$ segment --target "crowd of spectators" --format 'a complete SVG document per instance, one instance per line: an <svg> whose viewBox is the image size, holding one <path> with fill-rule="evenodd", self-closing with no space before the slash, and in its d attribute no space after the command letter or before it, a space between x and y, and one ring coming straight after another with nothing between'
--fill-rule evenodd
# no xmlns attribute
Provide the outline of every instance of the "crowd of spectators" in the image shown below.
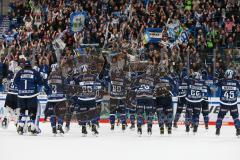
<svg viewBox="0 0 240 160"><path fill-rule="evenodd" d="M150 61L153 63L161 63L168 67L169 71L179 73L182 67L189 66L191 72L196 71L204 67L208 70L210 75L214 75L213 70L221 73L228 67L235 69L240 78L240 0L12 0L9 6L9 11L8 15L10 22L9 30L3 36L3 41L0 41L0 49L1 61L5 63L12 61L18 61L24 57L31 58L34 66L38 66L42 72L49 72L49 66L58 60L56 54L60 55L59 60L63 64L75 54L74 50L78 48L80 44L85 43L89 44L98 43L100 48L119 52L126 55L139 57L140 60ZM179 29L183 28L188 29L191 33L187 44L180 44L170 49L167 44L170 38L166 31L177 25ZM74 33L70 31L70 15L75 11L84 11L88 13L88 17L85 22L85 26L81 32ZM163 34L162 41L158 43L144 43L144 34L146 28L163 28ZM52 41L60 37L66 45L65 49L60 51L53 47Z"/></svg>

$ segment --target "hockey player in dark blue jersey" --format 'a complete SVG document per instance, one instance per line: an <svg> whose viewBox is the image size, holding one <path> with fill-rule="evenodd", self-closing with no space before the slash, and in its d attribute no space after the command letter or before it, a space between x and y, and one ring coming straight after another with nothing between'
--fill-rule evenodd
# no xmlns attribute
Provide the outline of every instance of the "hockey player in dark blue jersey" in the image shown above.
<svg viewBox="0 0 240 160"><path fill-rule="evenodd" d="M10 117L12 117L16 125L20 113L20 109L18 107L17 101L18 95L17 97L18 91L16 85L14 85L13 81L16 74L21 68L19 67L15 67L13 70L13 68L10 70L11 67L9 67L8 75L7 77L7 81L8 85L7 94L4 107L4 116L1 125L3 126L1 127L5 129L7 128L10 121Z"/></svg>
<svg viewBox="0 0 240 160"><path fill-rule="evenodd" d="M126 108L125 104L126 96L126 78L124 73L123 70L116 67L112 67L110 71L110 118L109 116L111 126L111 130L114 130L116 115L116 114L120 114L120 119L122 126L122 128L123 132L126 128Z"/></svg>
<svg viewBox="0 0 240 160"><path fill-rule="evenodd" d="M199 122L199 118L201 110L203 94L202 95L203 81L199 80L201 79L201 75L199 72L195 72L192 74L192 78L187 79L188 88L186 97L187 103L186 113L185 118L186 132L189 132L190 130L190 126L191 122L193 126L193 132L196 133L198 128Z"/></svg>
<svg viewBox="0 0 240 160"><path fill-rule="evenodd" d="M75 110L75 108L77 105L78 100L77 93L75 93L75 89L74 88L75 84L75 80L79 75L79 74L76 70L75 73L72 75L68 75L67 79L65 79L65 81L66 87L65 85L66 94L68 101L68 107L66 113L66 117L65 132L69 132L70 128L70 125L73 114Z"/></svg>
<svg viewBox="0 0 240 160"><path fill-rule="evenodd" d="M240 87L240 85L238 81L236 80L234 80L234 71L229 69L225 73L225 79L220 80L215 84L221 88L220 101L220 109L216 123L216 135L220 135L220 131L222 124L222 122L227 112L230 111L230 113L234 121L234 123L236 130L236 135L239 136L240 136L240 129L239 114L237 104L238 103L237 98L237 93Z"/></svg>
<svg viewBox="0 0 240 160"><path fill-rule="evenodd" d="M19 71L16 76L14 80L14 84L18 89L18 106L20 109L20 114L18 124L17 131L21 136L25 130L27 126L30 133L35 134L39 133L39 131L36 127L35 122L38 105L38 101L37 97L39 93L38 92L38 86L39 86L43 85L43 81L40 75L40 73L35 70L31 67L30 61L25 61L24 66L24 68Z"/></svg>
<svg viewBox="0 0 240 160"><path fill-rule="evenodd" d="M97 75L93 74L91 74L91 70L88 67L88 65L83 65L82 68L82 74L78 76L74 83L77 85L79 85L80 89L78 96L77 107L77 118L79 122L79 126L80 124L82 127L82 132L83 136L87 135L86 123L91 122L92 126L92 132L96 135L98 134L97 127L97 121L98 117L96 105L96 89L95 85L97 81Z"/></svg>
<svg viewBox="0 0 240 160"><path fill-rule="evenodd" d="M160 129L160 134L164 134L164 124L165 124L168 130L168 134L171 134L172 132L173 111L172 97L176 91L176 85L172 78L171 79L168 75L167 77L167 71L164 67L160 67L158 71L159 71L159 77L156 77L155 82L155 92L156 102L155 104L158 121Z"/></svg>
<svg viewBox="0 0 240 160"><path fill-rule="evenodd" d="M172 125L176 128L178 127L177 124L178 120L179 121L181 114L184 109L185 108L186 108L187 103L185 98L187 93L187 89L188 87L186 82L185 79L187 79L188 75L188 73L187 68L183 68L180 75L180 79L178 83L178 97L177 108L174 120L174 125Z"/></svg>
<svg viewBox="0 0 240 160"><path fill-rule="evenodd" d="M146 114L147 124L147 131L150 136L152 133L152 124L154 113L154 100L153 102L154 85L153 66L149 65L146 70L145 73L137 77L135 81L133 83L132 87L135 91L136 97L136 104L137 124L137 130L139 135L142 135L142 126L144 123L144 113Z"/></svg>
<svg viewBox="0 0 240 160"><path fill-rule="evenodd" d="M130 122L131 124L130 129L133 130L135 129L135 120L136 104L136 98L135 91L132 87L131 89L131 80L132 79L128 78L126 86L127 91L125 92L127 92L126 95L126 103L128 111Z"/></svg>
<svg viewBox="0 0 240 160"><path fill-rule="evenodd" d="M202 70L201 74L202 76L202 80L204 81L203 84L202 92L203 96L202 105L202 112L204 119L205 129L208 129L209 121L209 111L208 94L210 93L210 89L208 81L208 74L206 70Z"/></svg>
<svg viewBox="0 0 240 160"><path fill-rule="evenodd" d="M64 79L61 73L60 66L59 68L58 64L52 64L51 69L52 70L48 78L48 85L46 89L47 97L48 99L46 107L46 110L50 116L50 120L53 134L55 135L57 134L57 130L60 134L64 134L64 132L62 128L63 124L64 117L67 110L66 98L65 94L64 85Z"/></svg>

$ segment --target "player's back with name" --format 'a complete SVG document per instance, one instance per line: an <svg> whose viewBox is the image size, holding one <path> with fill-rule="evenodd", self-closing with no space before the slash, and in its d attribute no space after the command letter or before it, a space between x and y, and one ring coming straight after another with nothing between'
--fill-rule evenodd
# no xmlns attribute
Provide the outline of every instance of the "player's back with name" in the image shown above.
<svg viewBox="0 0 240 160"><path fill-rule="evenodd" d="M51 72L51 73L48 78L48 85L50 89L50 94L48 94L48 101L51 102L57 102L66 100L66 98L64 90L64 81L62 76L59 72L55 71Z"/></svg>
<svg viewBox="0 0 240 160"><path fill-rule="evenodd" d="M80 91L78 97L78 99L83 100L94 100L96 97L96 89L95 85L97 80L97 75L93 74L82 74L78 76L75 81L75 84L80 86Z"/></svg>
<svg viewBox="0 0 240 160"><path fill-rule="evenodd" d="M110 97L113 98L121 99L122 98L126 98L126 77L123 71L120 70L119 73L116 73L113 69L110 73Z"/></svg>
<svg viewBox="0 0 240 160"><path fill-rule="evenodd" d="M154 77L149 75L143 74L139 76L138 76L134 83L133 84L133 88L135 88L136 96L138 98L145 98L143 97L149 98L153 98L154 88Z"/></svg>
<svg viewBox="0 0 240 160"><path fill-rule="evenodd" d="M40 75L40 73L33 69L21 69L17 74L14 80L14 84L18 89L18 96L21 98L29 98L34 97L38 95L38 85L43 85L43 83L42 79Z"/></svg>
<svg viewBox="0 0 240 160"><path fill-rule="evenodd" d="M203 97L202 91L203 89L204 81L200 80L195 80L197 79L188 78L190 79L186 79L188 86L187 94L186 96L186 100L194 103L201 102Z"/></svg>
<svg viewBox="0 0 240 160"><path fill-rule="evenodd" d="M221 103L227 105L233 105L237 104L237 99L238 93L237 93L240 87L240 85L238 81L237 80L229 79L224 79L220 80L215 84L220 87L221 91L220 100Z"/></svg>
<svg viewBox="0 0 240 160"><path fill-rule="evenodd" d="M178 92L178 97L185 97L187 94L188 87L187 83L183 80L181 80L179 81Z"/></svg>

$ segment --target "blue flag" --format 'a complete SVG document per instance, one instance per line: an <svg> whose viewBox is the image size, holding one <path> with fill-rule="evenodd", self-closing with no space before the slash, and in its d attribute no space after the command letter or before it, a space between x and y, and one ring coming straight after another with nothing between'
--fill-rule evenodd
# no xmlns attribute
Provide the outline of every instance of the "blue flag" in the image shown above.
<svg viewBox="0 0 240 160"><path fill-rule="evenodd" d="M82 31L83 27L84 27L85 21L87 17L87 12L73 12L70 16L70 21L71 31L74 32L78 32Z"/></svg>
<svg viewBox="0 0 240 160"><path fill-rule="evenodd" d="M147 43L157 43L161 41L162 35L162 28L146 28L145 32L144 41L145 45Z"/></svg>

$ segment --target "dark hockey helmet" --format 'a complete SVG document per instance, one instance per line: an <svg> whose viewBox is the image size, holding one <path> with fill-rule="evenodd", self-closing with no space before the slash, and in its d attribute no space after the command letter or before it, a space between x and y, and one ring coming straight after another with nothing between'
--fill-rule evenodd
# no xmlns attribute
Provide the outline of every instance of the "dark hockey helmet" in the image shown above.
<svg viewBox="0 0 240 160"><path fill-rule="evenodd" d="M208 74L207 70L203 69L201 72L202 78L203 80L207 80L208 78Z"/></svg>

